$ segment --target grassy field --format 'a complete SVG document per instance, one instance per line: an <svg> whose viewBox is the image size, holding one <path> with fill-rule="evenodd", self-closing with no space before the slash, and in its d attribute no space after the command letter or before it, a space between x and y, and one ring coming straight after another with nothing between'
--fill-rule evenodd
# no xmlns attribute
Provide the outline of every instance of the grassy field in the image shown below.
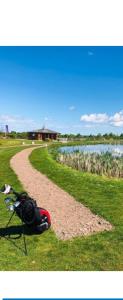
<svg viewBox="0 0 123 300"><path fill-rule="evenodd" d="M23 238L15 239L19 235L20 229L17 225L21 225L20 220L15 216L10 226L14 226L11 230L12 233L10 241L6 239L7 236L2 237L5 231L4 229L8 220L10 217L11 213L7 211L4 202L4 196L0 193L0 237L1 235L0 244L0 270L44 270L49 269L53 262L50 262L49 253L51 247L54 248L57 243L57 241L54 235L51 230L46 232L42 235L31 235L27 232L26 236L26 240L28 252L28 256L24 256L24 249ZM10 158L16 153L23 149L18 147L19 148L0 149L0 187L5 183L12 185L17 191L22 191L23 189L15 174L14 174L9 165ZM17 232L17 234L14 233ZM55 256L55 250L54 253Z"/></svg>
<svg viewBox="0 0 123 300"><path fill-rule="evenodd" d="M113 139L107 140L106 139L92 140L83 138L80 142L79 140L77 141L71 141L67 142L67 145L71 146L74 145L72 146L78 145L99 144L123 144L123 140L122 139L114 140ZM25 144L26 145L32 144L33 141L36 144L41 144L44 142L40 140L31 141L33 140L23 139L8 139L10 138L4 139L0 138L0 147L2 147L17 146ZM66 143L61 143L62 146L66 146ZM56 145L56 140L55 143Z"/></svg>
<svg viewBox="0 0 123 300"><path fill-rule="evenodd" d="M123 142L123 139L103 139L105 138L98 139L94 139L84 138L80 140L78 140L68 141L67 144L68 146L83 145L92 145L96 144L94 145L103 144L121 144L122 146ZM66 144L64 143L63 143L64 145Z"/></svg>
<svg viewBox="0 0 123 300"><path fill-rule="evenodd" d="M92 211L104 217L114 225L114 230L111 232L106 232L87 237L76 238L69 241L59 241L51 229L41 235L30 235L27 231L26 238L28 252L28 256L25 256L23 252L24 247L22 238L8 240L4 237L1 238L0 243L0 270L123 270L123 187L123 181L105 179L95 175L83 174L79 172L60 165L56 163L46 149L35 149L30 158L32 163L37 169L45 174L65 190L74 196L77 200L85 204L92 209ZM17 152L21 150L21 146L16 148L0 149L0 186L7 182L19 191L23 189L16 176L11 169L9 165L10 158ZM4 196L0 195L0 232L2 233L10 214L6 209L3 200ZM17 232L18 228L17 225L21 223L16 216L13 222ZM14 234L13 228L11 229ZM19 235L14 235L15 237Z"/></svg>
<svg viewBox="0 0 123 300"><path fill-rule="evenodd" d="M32 141L33 140L29 140L23 139L25 140L21 139L0 139L0 147L4 146L3 147L15 146L24 145L24 144L27 145L32 144L33 141L35 144L42 144L43 142L38 140Z"/></svg>
<svg viewBox="0 0 123 300"><path fill-rule="evenodd" d="M51 156L46 149L35 149L30 158L33 165L40 171L45 174L58 185L76 198L76 200L81 202L90 208L95 213L110 221L114 227L113 231L94 235L90 237L83 238L83 237L74 239L66 243L62 243L67 247L62 259L62 267L64 264L64 269L73 270L123 270L123 196L123 180L113 180L103 177L86 173L81 173L66 166L58 164ZM60 260L58 269L62 269ZM64 247L59 249L59 251L62 251Z"/></svg>

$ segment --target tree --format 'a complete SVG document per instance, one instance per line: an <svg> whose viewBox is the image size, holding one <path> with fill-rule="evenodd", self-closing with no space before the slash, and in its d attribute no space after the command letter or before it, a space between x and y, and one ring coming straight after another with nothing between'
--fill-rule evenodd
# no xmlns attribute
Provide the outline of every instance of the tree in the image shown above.
<svg viewBox="0 0 123 300"><path fill-rule="evenodd" d="M17 135L16 131L12 131L6 135L10 138L16 139Z"/></svg>

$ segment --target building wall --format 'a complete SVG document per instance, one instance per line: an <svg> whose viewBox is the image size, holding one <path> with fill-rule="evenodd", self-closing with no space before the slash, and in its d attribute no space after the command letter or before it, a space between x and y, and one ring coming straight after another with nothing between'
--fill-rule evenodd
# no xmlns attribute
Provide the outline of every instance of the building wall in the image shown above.
<svg viewBox="0 0 123 300"><path fill-rule="evenodd" d="M57 138L57 134L47 133L35 133L29 132L28 135L28 139L33 140L40 140L51 139L56 140Z"/></svg>
<svg viewBox="0 0 123 300"><path fill-rule="evenodd" d="M29 132L28 135L28 139L31 140L36 140L36 135L32 134L34 133Z"/></svg>

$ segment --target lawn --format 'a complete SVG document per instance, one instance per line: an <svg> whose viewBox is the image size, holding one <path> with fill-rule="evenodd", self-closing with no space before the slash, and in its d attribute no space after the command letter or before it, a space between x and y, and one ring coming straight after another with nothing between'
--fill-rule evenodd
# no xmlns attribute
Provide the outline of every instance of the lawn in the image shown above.
<svg viewBox="0 0 123 300"><path fill-rule="evenodd" d="M23 139L0 139L0 147L4 147L15 146L23 145L26 144L24 145L32 144L33 141L35 144L42 144L43 142L38 140L32 141L33 140Z"/></svg>
<svg viewBox="0 0 123 300"><path fill-rule="evenodd" d="M32 152L30 159L35 168L45 174L59 186L76 198L76 200L81 202L91 209L95 213L110 221L114 227L113 231L94 235L90 237L83 238L77 238L66 243L67 247L67 251L64 255L63 260L67 261L67 268L75 270L123 270L123 200L123 180L110 179L96 175L92 175L87 173L83 173L62 165L58 164L48 152L47 149L37 149ZM70 255L69 262L68 261L68 254ZM64 265L64 269L66 269L66 265Z"/></svg>
<svg viewBox="0 0 123 300"><path fill-rule="evenodd" d="M104 217L114 225L113 231L109 232L105 232L88 237L81 237L73 239L69 241L61 241L56 238L55 234L51 229L41 235L26 235L26 239L28 251L28 256L25 256L22 250L24 249L22 238L13 240L14 239L8 240L2 237L0 241L0 270L38 270L36 271L45 270L123 270L123 188L123 184L121 180L111 180L94 175L83 174L68 167L62 166L55 162L55 161L48 152L47 149L37 149L32 152L30 159L32 164L40 171L47 175L52 180L65 190L75 197L79 201L85 204L92 209L92 211ZM9 165L10 158L17 152L21 150L21 146L16 148L0 149L0 185L4 184L5 182L10 184L19 191L23 189L16 176L11 169ZM2 194L0 197L0 228L4 228L7 221L10 215L6 210L3 200ZM20 223L19 219L15 216L14 223L15 226Z"/></svg>
<svg viewBox="0 0 123 300"><path fill-rule="evenodd" d="M26 236L26 240L28 252L28 257L23 254L24 246L22 237L19 239L13 239L13 237L18 237L18 233L16 236L12 235L12 239L8 240L3 237L0 240L0 270L43 270L48 269L47 264L50 269L50 265L52 262L50 263L49 254L50 249L54 247L54 240L57 244L57 241L54 235L51 230L46 232L42 235L32 235L34 236L28 235ZM0 149L0 185L1 187L5 182L11 185L18 191L24 190L23 189L15 174L11 169L9 165L10 158L19 151L23 149L18 147L16 148ZM7 211L3 200L4 198L2 194L0 194L0 234L2 233L2 229L6 227L5 226L11 214L11 213ZM20 225L20 220L16 217L14 217L13 222L10 224L15 226ZM53 242L50 244L50 240ZM46 255L46 260L45 258Z"/></svg>

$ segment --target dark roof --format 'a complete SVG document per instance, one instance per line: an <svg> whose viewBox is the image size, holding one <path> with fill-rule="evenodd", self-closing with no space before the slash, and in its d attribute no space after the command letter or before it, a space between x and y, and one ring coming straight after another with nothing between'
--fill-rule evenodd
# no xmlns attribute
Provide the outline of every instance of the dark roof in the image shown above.
<svg viewBox="0 0 123 300"><path fill-rule="evenodd" d="M48 129L44 128L41 129L30 131L32 133L45 133L58 134L58 132Z"/></svg>

